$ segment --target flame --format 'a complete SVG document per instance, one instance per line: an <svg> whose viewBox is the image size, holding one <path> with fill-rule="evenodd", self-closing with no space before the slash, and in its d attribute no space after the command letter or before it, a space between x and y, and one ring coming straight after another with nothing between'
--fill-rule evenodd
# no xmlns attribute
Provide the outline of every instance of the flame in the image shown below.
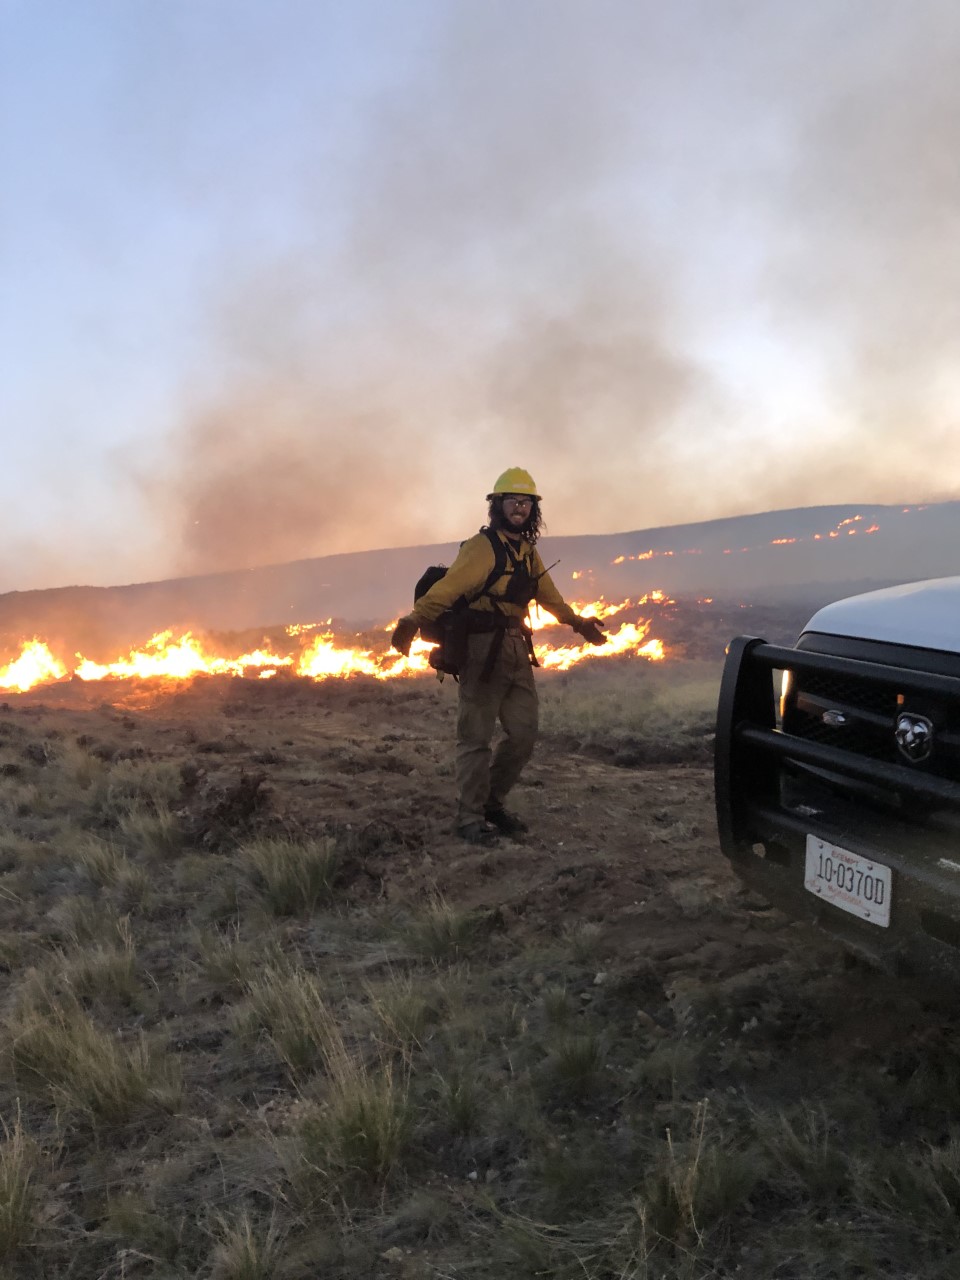
<svg viewBox="0 0 960 1280"><path fill-rule="evenodd" d="M293 658L259 650L230 659L205 652L202 642L188 632L175 641L171 630L154 634L141 650L131 651L126 657L112 663L100 664L82 657L73 674L85 681L95 681L110 678L140 678L161 677L185 679L198 674L216 674L243 675L248 669L269 669L274 675L279 668L292 666Z"/></svg>
<svg viewBox="0 0 960 1280"><path fill-rule="evenodd" d="M291 637L295 637L305 633L323 628L329 628L333 621L332 617L321 622L303 623L291 624L284 628L286 634ZM395 621L392 626L396 625Z"/></svg>
<svg viewBox="0 0 960 1280"><path fill-rule="evenodd" d="M663 660L665 653L663 643L658 639L647 639L650 626L650 621L643 621L638 624L624 623L616 633L608 635L607 642L602 648L585 645L553 647L535 645L535 652L540 665L543 669L564 671L583 661L597 657L607 657L630 654L656 661Z"/></svg>
<svg viewBox="0 0 960 1280"><path fill-rule="evenodd" d="M826 539L836 539L844 535L876 534L881 527L875 523L866 528L850 527L860 524L865 518L859 513L840 520L833 530L823 533L818 532L804 537L783 537L772 539L767 543L741 547L736 550L729 548L721 550L723 555L743 554L769 546L779 547L793 545L807 541L822 541ZM648 550L635 554L621 554L610 562L614 567L629 561L645 561L658 557L674 557L678 555L701 555L704 551L700 548L684 548L680 550ZM903 508L903 514L913 510L922 510L922 508Z"/></svg>
<svg viewBox="0 0 960 1280"><path fill-rule="evenodd" d="M419 638L414 640L408 658L389 650L386 654L376 656L372 650L337 646L332 634L328 633L314 639L297 661L295 674L315 680L346 677L357 674L386 678L423 673L430 670L428 657L433 646Z"/></svg>
<svg viewBox="0 0 960 1280"><path fill-rule="evenodd" d="M18 658L4 667L0 667L0 689L24 692L38 684L63 679L67 674L66 667L51 652L47 644L34 637L31 641L25 643Z"/></svg>
<svg viewBox="0 0 960 1280"><path fill-rule="evenodd" d="M676 602L659 589L654 589L636 600L626 599L616 603L607 602L602 595L596 602L571 601L570 605L579 615L603 621L629 609L634 609L649 604L671 604ZM534 602L530 607L530 621L532 628L536 631L561 625L553 616L542 609Z"/></svg>
<svg viewBox="0 0 960 1280"><path fill-rule="evenodd" d="M302 644L297 654L278 652L267 643L237 656L217 652L210 643L189 631L176 636L171 629L156 633L142 646L111 662L97 662L78 653L72 669L37 637L23 644L19 657L0 669L0 689L26 692L35 687L73 677L86 682L139 679L182 681L201 675L271 678L283 673L317 681L363 675L387 679L428 673L432 645L417 637L407 657L374 645L352 645L335 636L326 622L286 625L283 633ZM603 647L583 645L556 646L544 640L536 646L539 661L544 668L564 670L586 659L629 653L656 661L665 657L662 642L648 638L651 621L624 622ZM572 607L581 615L603 621L643 605L671 603L663 591L655 590L637 600L572 602ZM532 605L531 625L537 633L559 626L555 618ZM397 624L395 619L382 630L389 634Z"/></svg>

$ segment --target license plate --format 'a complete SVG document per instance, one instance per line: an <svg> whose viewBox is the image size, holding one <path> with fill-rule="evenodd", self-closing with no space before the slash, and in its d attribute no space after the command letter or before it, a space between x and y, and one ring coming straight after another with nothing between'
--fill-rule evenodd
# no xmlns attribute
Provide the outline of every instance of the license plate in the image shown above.
<svg viewBox="0 0 960 1280"><path fill-rule="evenodd" d="M852 852L826 842L812 835L807 835L804 889L842 910L881 927L889 927L892 890L892 874L890 868Z"/></svg>

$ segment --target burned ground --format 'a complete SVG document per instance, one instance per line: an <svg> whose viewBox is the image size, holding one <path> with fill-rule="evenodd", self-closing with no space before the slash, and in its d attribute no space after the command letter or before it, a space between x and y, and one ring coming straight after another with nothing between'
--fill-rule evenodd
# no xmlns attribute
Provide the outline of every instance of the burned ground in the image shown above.
<svg viewBox="0 0 960 1280"><path fill-rule="evenodd" d="M0 1261L14 1277L445 1277L950 1277L960 1235L960 1046L951 1010L924 989L850 964L832 944L783 918L741 887L718 852L712 805L710 698L716 670L682 663L656 673L626 661L603 674L540 675L546 733L515 798L531 835L479 851L452 837L454 688L426 679L399 682L200 679L176 691L72 684L10 700L0 708L0 960L7 975L0 1028L6 1137L0 1148Z"/></svg>

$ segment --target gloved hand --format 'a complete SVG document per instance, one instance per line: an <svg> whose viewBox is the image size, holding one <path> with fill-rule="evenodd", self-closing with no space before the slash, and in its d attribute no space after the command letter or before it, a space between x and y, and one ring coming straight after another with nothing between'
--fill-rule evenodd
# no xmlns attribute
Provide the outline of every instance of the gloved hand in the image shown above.
<svg viewBox="0 0 960 1280"><path fill-rule="evenodd" d="M607 637L597 620L593 618L578 617L571 625L590 645L601 646L607 642Z"/></svg>
<svg viewBox="0 0 960 1280"><path fill-rule="evenodd" d="M391 646L404 656L408 656L413 641L419 630L419 622L413 614L400 618L391 638Z"/></svg>

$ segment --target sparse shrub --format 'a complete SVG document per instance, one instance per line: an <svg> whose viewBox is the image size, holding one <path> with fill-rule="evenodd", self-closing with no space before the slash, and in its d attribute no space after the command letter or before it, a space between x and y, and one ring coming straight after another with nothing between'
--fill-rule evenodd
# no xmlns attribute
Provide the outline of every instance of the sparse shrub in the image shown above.
<svg viewBox="0 0 960 1280"><path fill-rule="evenodd" d="M572 1020L576 1010L576 1005L567 988L560 983L544 987L542 994L542 1001L545 1015L549 1023L559 1027L566 1027Z"/></svg>
<svg viewBox="0 0 960 1280"><path fill-rule="evenodd" d="M645 1179L640 1198L645 1226L651 1236L675 1247L686 1257L696 1256L704 1247L705 1232L716 1229L727 1218L739 1211L760 1177L761 1167L757 1151L725 1147L716 1137L707 1145L707 1121L708 1105L705 1099L697 1107L691 1119L688 1138L677 1141L669 1129L657 1168Z"/></svg>
<svg viewBox="0 0 960 1280"><path fill-rule="evenodd" d="M690 920L699 919L713 911L716 904L716 896L706 884L684 881L669 885L667 891L678 909L681 917ZM691 828L691 824L681 821L671 825L660 833L665 843L683 846L695 835Z"/></svg>
<svg viewBox="0 0 960 1280"><path fill-rule="evenodd" d="M403 1245L415 1245L420 1243L441 1244L452 1238L460 1219L460 1215L455 1205L437 1191L417 1189L394 1208L385 1208L380 1219L379 1238L395 1247ZM437 1272L437 1280L440 1280L441 1272Z"/></svg>
<svg viewBox="0 0 960 1280"><path fill-rule="evenodd" d="M856 1163L854 1181L859 1200L891 1222L909 1220L924 1239L955 1249L960 1238L960 1138L954 1136L942 1145L924 1144L907 1151L883 1151L875 1161Z"/></svg>
<svg viewBox="0 0 960 1280"><path fill-rule="evenodd" d="M262 1230L257 1228L246 1211L235 1218L229 1219L219 1215L214 1222L214 1233L218 1238L210 1259L210 1280L272 1280L276 1278L283 1236L272 1221Z"/></svg>
<svg viewBox="0 0 960 1280"><path fill-rule="evenodd" d="M627 1175L620 1164L612 1168L608 1147L594 1134L578 1130L568 1138L553 1137L531 1159L531 1171L536 1179L538 1207L542 1216L553 1222L562 1222L602 1210L616 1194L617 1187L624 1185Z"/></svg>
<svg viewBox="0 0 960 1280"><path fill-rule="evenodd" d="M181 1096L180 1064L150 1045L142 1035L129 1044L99 1028L73 1001L50 999L39 1007L23 1009L6 1027L5 1046L14 1075L22 1087L38 1094L49 1094L58 1106L108 1124L121 1124L138 1114L174 1109Z"/></svg>
<svg viewBox="0 0 960 1280"><path fill-rule="evenodd" d="M133 807L119 819L119 825L124 841L138 851L152 858L163 858L176 855L183 848L183 835L180 822L175 813L164 803L146 808L139 806Z"/></svg>
<svg viewBox="0 0 960 1280"><path fill-rule="evenodd" d="M334 1019L322 996L316 978L302 969L287 970L269 967L245 984L248 998L248 1013L254 1027L265 1031L280 1057L294 1074L305 1074L326 1061L331 1042L336 1043L339 1037Z"/></svg>
<svg viewBox="0 0 960 1280"><path fill-rule="evenodd" d="M179 769L172 763L125 759L112 764L100 781L94 799L97 808L108 820L117 821L137 808L156 811L174 806L180 794L181 782Z"/></svg>
<svg viewBox="0 0 960 1280"><path fill-rule="evenodd" d="M323 1075L315 1084L321 1091L320 1100L307 1103L296 1125L300 1166L308 1189L319 1181L324 1198L342 1199L349 1188L366 1189L382 1185L392 1172L409 1139L413 1121L408 1075L380 1057L371 1069L360 1055L349 1051L332 1011L326 1006L311 976L300 971L256 984L250 989L259 1017L271 1023L270 1034L288 1062L302 1061L322 1066Z"/></svg>
<svg viewBox="0 0 960 1280"><path fill-rule="evenodd" d="M20 1251L31 1243L37 1230L37 1197L33 1178L38 1164L39 1154L35 1146L24 1134L19 1113L12 1130L3 1125L4 1138L0 1142L0 1263L7 1263Z"/></svg>
<svg viewBox="0 0 960 1280"><path fill-rule="evenodd" d="M219 987L238 992L246 990L258 974L267 969L274 972L282 971L283 954L275 940L258 937L253 941L241 937L239 922L235 922L225 929L211 929L198 931L195 937L201 965L207 979Z"/></svg>
<svg viewBox="0 0 960 1280"><path fill-rule="evenodd" d="M59 753L57 763L59 771L67 783L81 792L87 792L103 779L105 770L103 761L79 745L67 745Z"/></svg>
<svg viewBox="0 0 960 1280"><path fill-rule="evenodd" d="M0 813L5 813L16 818L43 817L49 816L53 810L51 793L46 789L32 784L22 784L15 783L4 787L0 795Z"/></svg>
<svg viewBox="0 0 960 1280"><path fill-rule="evenodd" d="M92 898L80 895L69 895L60 899L48 913L48 919L51 925L58 933L78 946L93 941L108 945L123 944L129 930L129 915L120 915L100 897Z"/></svg>
<svg viewBox="0 0 960 1280"><path fill-rule="evenodd" d="M603 1049L599 1038L594 1034L564 1035L544 1062L540 1072L541 1090L550 1101L561 1103L581 1103L589 1096L597 1081L597 1077L603 1063Z"/></svg>
<svg viewBox="0 0 960 1280"><path fill-rule="evenodd" d="M0 934L0 973L12 971L20 967L33 952L36 946L36 939L26 935L23 931L3 930Z"/></svg>
<svg viewBox="0 0 960 1280"><path fill-rule="evenodd" d="M222 852L234 847L238 839L248 835L269 808L272 793L264 784L267 777L262 772L250 774L241 768L234 779L208 777L203 770L188 762L181 767L181 779L183 790L183 828L185 841L193 845Z"/></svg>
<svg viewBox="0 0 960 1280"><path fill-rule="evenodd" d="M576 922L564 930L564 941L568 955L577 964L586 964L596 959L601 949L603 941L603 930L600 924L590 921Z"/></svg>
<svg viewBox="0 0 960 1280"><path fill-rule="evenodd" d="M140 991L130 918L126 916L118 920L119 944L109 941L60 953L62 982L81 999L133 1003Z"/></svg>
<svg viewBox="0 0 960 1280"><path fill-rule="evenodd" d="M339 862L337 847L332 838L325 837L305 842L276 837L263 837L248 841L240 850L240 862L247 868L259 893L273 914L282 916L314 911L320 904L329 900L336 878Z"/></svg>
<svg viewBox="0 0 960 1280"><path fill-rule="evenodd" d="M181 1249L182 1223L171 1222L151 1207L142 1194L129 1193L117 1196L108 1201L98 1234L108 1239L121 1241L141 1252L170 1263L175 1260Z"/></svg>
<svg viewBox="0 0 960 1280"><path fill-rule="evenodd" d="M362 1062L350 1058L344 1049L335 1060L326 1062L330 1080L330 1090L323 1104L311 1106L303 1118L300 1129L302 1155L308 1169L339 1191L352 1185L368 1188L382 1185L393 1171L407 1145L411 1133L413 1117L407 1080L397 1075L389 1064L381 1064L376 1072L370 1072Z"/></svg>
<svg viewBox="0 0 960 1280"><path fill-rule="evenodd" d="M404 941L421 957L436 962L454 962L472 948L483 929L484 919L476 913L460 910L454 907L438 894L426 906L403 930Z"/></svg>
<svg viewBox="0 0 960 1280"><path fill-rule="evenodd" d="M116 890L123 901L131 905L138 905L144 901L150 890L150 877L145 869L131 861L124 850L115 843L88 835L78 851L77 862L93 883Z"/></svg>
<svg viewBox="0 0 960 1280"><path fill-rule="evenodd" d="M591 664L562 675L548 674L541 684L541 722L545 733L572 736L612 757L615 763L634 765L649 761L708 760L711 750L721 669L713 663L689 663L678 669L662 670L640 659L615 663Z"/></svg>
<svg viewBox="0 0 960 1280"><path fill-rule="evenodd" d="M704 1053L703 1043L691 1036L685 1036L679 1039L669 1039L657 1044L637 1060L632 1073L638 1085L651 1090L660 1098L675 1098L687 1092L697 1080L701 1058Z"/></svg>
<svg viewBox="0 0 960 1280"><path fill-rule="evenodd" d="M803 1194L817 1202L828 1202L832 1204L849 1190L851 1174L848 1157L836 1136L832 1133L829 1121L822 1113L808 1111L797 1125L782 1113L775 1124L760 1122L763 1146L773 1167L799 1185Z"/></svg>
<svg viewBox="0 0 960 1280"><path fill-rule="evenodd" d="M406 1054L421 1041L428 1027L436 1021L439 1013L436 993L429 993L408 974L394 979L377 987L367 986L372 1009L381 1025L386 1043L390 1049Z"/></svg>
<svg viewBox="0 0 960 1280"><path fill-rule="evenodd" d="M481 1119L489 1104L490 1100L474 1070L460 1063L447 1070L436 1072L436 1103L438 1119L443 1129L456 1139L466 1139L478 1132Z"/></svg>

